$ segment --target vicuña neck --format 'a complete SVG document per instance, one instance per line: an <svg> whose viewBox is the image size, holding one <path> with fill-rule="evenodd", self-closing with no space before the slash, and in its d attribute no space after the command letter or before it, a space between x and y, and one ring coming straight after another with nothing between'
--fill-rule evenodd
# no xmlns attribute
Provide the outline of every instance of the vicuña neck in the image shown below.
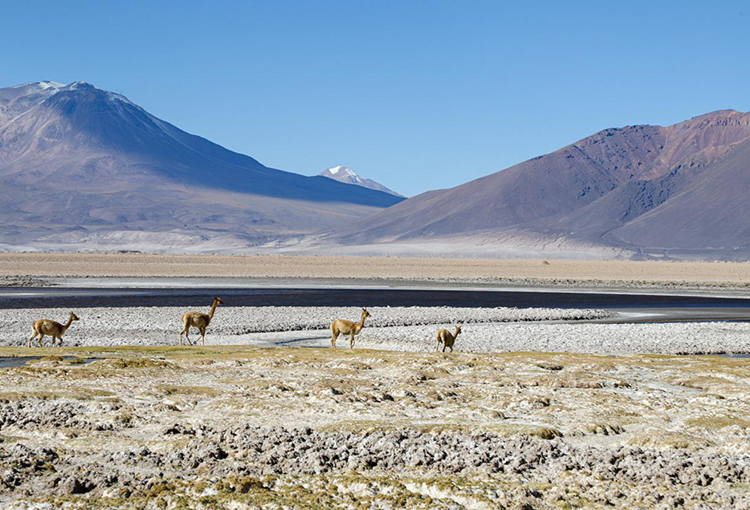
<svg viewBox="0 0 750 510"><path fill-rule="evenodd" d="M70 315L67 321L63 326L63 331L65 331L69 328L73 321L73 317L71 316Z"/></svg>
<svg viewBox="0 0 750 510"><path fill-rule="evenodd" d="M215 300L210 310L209 315L210 318L213 318L214 314L215 311L218 305L218 302L216 301Z"/></svg>

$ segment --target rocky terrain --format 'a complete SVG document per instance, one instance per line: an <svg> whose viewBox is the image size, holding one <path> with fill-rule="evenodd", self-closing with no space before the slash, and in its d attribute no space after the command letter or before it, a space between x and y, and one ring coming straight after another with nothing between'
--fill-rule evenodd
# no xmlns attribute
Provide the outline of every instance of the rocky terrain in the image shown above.
<svg viewBox="0 0 750 510"><path fill-rule="evenodd" d="M83 348L34 350L43 357L0 372L0 503L6 508L77 506L281 508L322 507L435 508L606 508L740 508L750 506L750 432L748 394L750 371L744 359L709 357L629 356L622 357L541 353L473 354L403 353L367 350L265 349L242 347ZM4 356L28 354L29 350L4 348Z"/></svg>
<svg viewBox="0 0 750 510"><path fill-rule="evenodd" d="M698 322L651 324L608 324L591 322L614 317L612 312L597 310L429 307L372 307L364 329L356 338L356 347L399 351L428 352L436 349L435 333L440 328L463 327L454 349L465 352L483 353L504 352L580 352L615 355L646 353L655 354L750 354L750 323ZM290 346L330 347L330 323L338 317L358 321L362 309L350 307L219 307L208 331L207 342L212 345ZM180 316L191 308L167 307L129 307L125 308L84 308L74 310L81 320L74 323L64 337L65 346L123 346L178 345L181 328ZM56 309L0 310L0 346L25 346L32 333L31 325L37 318L50 318L63 323L67 318L68 310ZM336 346L349 348L349 338L341 335ZM193 329L190 338L195 342L201 338ZM50 345L48 336L44 345ZM205 307L195 307L205 312Z"/></svg>
<svg viewBox="0 0 750 510"><path fill-rule="evenodd" d="M65 333L63 347L25 348L33 321L42 316L62 321L70 310L62 308L0 309L0 504L3 508L112 507L141 508L649 508L744 508L750 506L750 369L745 356L674 356L678 354L750 353L750 323L612 324L612 312L596 310L432 307L374 307L352 351L342 336L335 351L330 346L329 322L336 318L359 319L359 307L219 307L207 335L208 346L179 347L180 316L189 308L206 311L205 298L196 297L195 307L76 308L79 320ZM296 278L315 272L323 278L357 278L357 269L385 278L464 280L472 286L507 278L558 280L563 285L614 285L628 274L655 288L706 288L742 295L747 279L745 264L604 263L414 260L279 257L174 257L111 255L6 254L0 257L0 271L8 285L63 276L148 276L174 283L174 276ZM463 326L453 353L435 353L435 330Z"/></svg>
<svg viewBox="0 0 750 510"><path fill-rule="evenodd" d="M0 287L16 287L20 288L25 287L44 287L50 285L46 280L41 279L28 276L14 276L0 275Z"/></svg>
<svg viewBox="0 0 750 510"><path fill-rule="evenodd" d="M330 323L337 318L359 319L362 309L351 307L218 307L207 337L211 343L222 345L241 345L246 344L275 345L300 341L307 345L330 345ZM431 337L438 328L452 323L475 324L480 328L501 323L521 322L591 320L611 317L613 313L599 310L428 307L373 307L369 309L372 315L358 341L364 345L377 345L378 340L387 339L397 333L396 343L404 334L400 328L416 327L419 332L410 344L412 350L424 350L432 347L432 341L420 344L421 335ZM74 323L64 337L65 344L79 346L174 345L182 328L181 317L188 309L175 307L130 307L126 308L76 308L75 313L81 320ZM49 318L63 323L67 318L68 310L52 309L0 310L0 345L13 346L24 346L31 335L31 325L39 318ZM506 350L502 345L495 345L494 350ZM348 338L339 340L348 346ZM195 307L206 313L205 307ZM198 338L194 329L192 339ZM492 349L490 344L485 346L485 350Z"/></svg>

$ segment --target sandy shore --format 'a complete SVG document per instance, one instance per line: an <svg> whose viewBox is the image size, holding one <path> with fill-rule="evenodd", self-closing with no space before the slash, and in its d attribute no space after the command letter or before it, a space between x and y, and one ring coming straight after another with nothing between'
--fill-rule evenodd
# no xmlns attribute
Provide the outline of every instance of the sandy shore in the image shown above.
<svg viewBox="0 0 750 510"><path fill-rule="evenodd" d="M0 370L0 503L5 508L54 508L64 503L156 508L169 507L265 507L498 508L632 507L747 508L750 504L750 430L749 369L745 359L632 356L620 358L564 354L468 354L404 353L364 350L221 348L147 348L116 349L107 347L36 351L74 358L49 357L22 367ZM3 348L5 354L23 354L26 350Z"/></svg>
<svg viewBox="0 0 750 510"><path fill-rule="evenodd" d="M668 262L525 260L371 257L303 256L261 255L246 256L168 255L102 253L54 254L46 253L0 253L0 273L6 283L23 276L41 278L68 277L204 277L355 279L405 280L564 286L569 285L606 286L631 288L660 286L673 287L726 287L746 288L750 286L750 263Z"/></svg>

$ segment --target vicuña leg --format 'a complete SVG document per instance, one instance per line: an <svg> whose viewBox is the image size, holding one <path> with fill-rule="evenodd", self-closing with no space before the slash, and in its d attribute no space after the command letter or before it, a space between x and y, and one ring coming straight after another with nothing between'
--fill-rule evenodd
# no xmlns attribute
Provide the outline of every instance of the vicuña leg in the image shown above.
<svg viewBox="0 0 750 510"><path fill-rule="evenodd" d="M40 336L38 338L38 345L41 349L42 345L42 342L45 335L41 333L40 332Z"/></svg>
<svg viewBox="0 0 750 510"><path fill-rule="evenodd" d="M36 331L35 331L31 338L28 341L28 346L30 349L33 340L35 339L38 334Z"/></svg>
<svg viewBox="0 0 750 510"><path fill-rule="evenodd" d="M332 332L331 347L335 349L336 347L336 341L339 335L339 331L336 331L338 330L332 328Z"/></svg>
<svg viewBox="0 0 750 510"><path fill-rule="evenodd" d="M203 327L199 329L202 337L202 345L205 346L205 339L206 329L207 328Z"/></svg>
<svg viewBox="0 0 750 510"><path fill-rule="evenodd" d="M353 331L350 335L350 349L354 347L355 339L355 334Z"/></svg>

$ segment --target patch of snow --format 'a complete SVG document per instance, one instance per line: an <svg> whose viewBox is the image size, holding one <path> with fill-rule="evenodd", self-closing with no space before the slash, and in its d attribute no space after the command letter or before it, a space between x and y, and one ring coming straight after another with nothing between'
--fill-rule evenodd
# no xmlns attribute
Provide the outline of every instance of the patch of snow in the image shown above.
<svg viewBox="0 0 750 510"><path fill-rule="evenodd" d="M42 90L46 90L51 88L57 90L58 90L64 87L65 85L61 83L53 81L42 81L38 83L38 85Z"/></svg>
<svg viewBox="0 0 750 510"><path fill-rule="evenodd" d="M347 167L342 165L338 165L327 170L331 175L336 175L340 172L344 174L353 178L359 178L359 176L354 172Z"/></svg>
<svg viewBox="0 0 750 510"><path fill-rule="evenodd" d="M94 86L84 81L76 81L67 86L69 90L73 90L89 88L95 88Z"/></svg>
<svg viewBox="0 0 750 510"><path fill-rule="evenodd" d="M381 191L392 194L396 196L401 196L378 183L369 179L364 179L347 167L343 165L338 165L327 169L319 175L347 184L351 184L374 190Z"/></svg>
<svg viewBox="0 0 750 510"><path fill-rule="evenodd" d="M124 96L120 94L112 92L107 92L107 96L110 101L111 101L117 100L131 105L135 105Z"/></svg>

